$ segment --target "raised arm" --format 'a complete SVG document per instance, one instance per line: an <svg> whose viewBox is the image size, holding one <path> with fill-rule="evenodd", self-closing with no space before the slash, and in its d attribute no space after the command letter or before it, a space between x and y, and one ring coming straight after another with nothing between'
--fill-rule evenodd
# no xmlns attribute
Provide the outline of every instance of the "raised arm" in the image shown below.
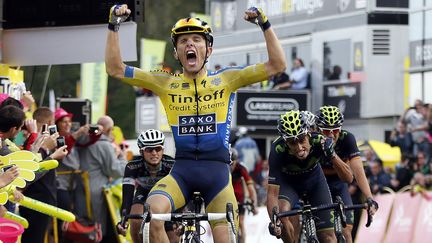
<svg viewBox="0 0 432 243"><path fill-rule="evenodd" d="M127 19L127 18L131 12L125 4L123 5L115 5L111 8L110 13L108 28L107 40L105 52L105 58L106 70L109 75L116 78L123 78L124 76L126 65L122 61L120 50L119 37L118 31L119 29L120 23Z"/></svg>
<svg viewBox="0 0 432 243"><path fill-rule="evenodd" d="M277 37L268 20L268 19L260 8L252 7L245 11L244 19L248 21L256 24L260 26L263 31L266 43L269 60L265 64L265 68L268 76L270 77L282 72L286 70L286 60L284 52Z"/></svg>

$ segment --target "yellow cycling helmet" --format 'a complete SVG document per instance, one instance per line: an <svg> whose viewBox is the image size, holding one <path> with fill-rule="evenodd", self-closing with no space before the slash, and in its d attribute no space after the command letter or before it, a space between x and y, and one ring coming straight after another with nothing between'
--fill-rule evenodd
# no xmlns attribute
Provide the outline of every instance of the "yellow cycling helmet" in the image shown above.
<svg viewBox="0 0 432 243"><path fill-rule="evenodd" d="M176 41L178 37L179 36L183 34L189 34L193 33L200 34L204 35L204 36L209 43L209 46L213 46L213 37L211 27L204 21L198 18L184 18L179 20L178 20L172 28L171 31L171 37L174 47L176 47Z"/></svg>
<svg viewBox="0 0 432 243"><path fill-rule="evenodd" d="M308 131L307 123L303 113L297 110L287 111L286 113L281 115L279 120L278 121L278 125L277 129L278 129L280 135L285 139L293 138L297 138L299 136L307 133Z"/></svg>
<svg viewBox="0 0 432 243"><path fill-rule="evenodd" d="M341 127L344 121L344 117L342 113L340 111L338 107L334 106L322 106L319 110L316 115L316 125L319 127L333 127L331 128L337 127Z"/></svg>

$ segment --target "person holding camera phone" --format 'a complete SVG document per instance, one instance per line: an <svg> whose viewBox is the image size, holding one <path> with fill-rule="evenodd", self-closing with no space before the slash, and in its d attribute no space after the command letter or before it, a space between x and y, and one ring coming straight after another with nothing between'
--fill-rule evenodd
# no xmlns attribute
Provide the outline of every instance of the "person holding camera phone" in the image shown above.
<svg viewBox="0 0 432 243"><path fill-rule="evenodd" d="M79 155L75 147L76 143L79 138L87 136L88 132L88 125L81 126L77 131L72 132L72 120L73 114L68 112L62 108L57 108L54 113L54 124L47 127L50 134L58 134L60 138L56 138L56 143L64 143L67 147L68 154L65 158L61 160L57 169L57 175L56 179L57 183L57 195L58 207L70 211L74 208L73 212L79 216L85 215L86 212L85 205L80 197L81 190L77 190L77 184L81 181L76 179L80 176L74 172L80 169L80 164Z"/></svg>
<svg viewBox="0 0 432 243"><path fill-rule="evenodd" d="M54 119L53 112L47 107L38 107L33 114L33 118L36 122L36 129L38 132L38 136L34 143L28 143L32 152L40 153L43 160L55 159L60 161L68 154L66 145L59 146L57 143L58 133L49 134L48 127L54 123ZM56 175L55 170L50 170L36 173L36 178L31 182L29 182L23 192L24 195L51 205L57 205L57 198ZM20 211L20 215L28 220L29 226L22 235L21 242L43 242L46 230L47 230L50 222L50 218L49 216L21 206Z"/></svg>
<svg viewBox="0 0 432 243"><path fill-rule="evenodd" d="M0 110L0 132L1 142L0 155L5 156L12 153L5 141L6 139L13 140L21 130L25 120L25 114L21 108L14 105L5 105ZM7 171L6 172L3 179L4 183L10 184L13 180L10 177L12 172L12 177L15 177L17 168L12 168ZM0 214L4 214L6 212L6 208L10 210L14 210L14 205L8 202L7 204L0 206ZM16 201L20 201L23 197L22 193L16 189L13 194Z"/></svg>
<svg viewBox="0 0 432 243"><path fill-rule="evenodd" d="M19 174L19 170L17 166L11 166L9 167L3 167L1 171L0 172L0 188L2 188L8 185L17 178ZM3 217L7 210L3 205L0 205L0 217Z"/></svg>

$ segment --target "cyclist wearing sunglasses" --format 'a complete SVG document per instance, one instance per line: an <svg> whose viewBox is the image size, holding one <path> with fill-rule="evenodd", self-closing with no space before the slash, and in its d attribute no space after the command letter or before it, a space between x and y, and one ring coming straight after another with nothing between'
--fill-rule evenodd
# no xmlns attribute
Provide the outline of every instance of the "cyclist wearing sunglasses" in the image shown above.
<svg viewBox="0 0 432 243"><path fill-rule="evenodd" d="M164 144L165 136L160 130L149 129L138 136L137 143L141 157L131 161L126 166L123 181L123 196L121 209L122 217L129 214L138 214L143 212L144 204L152 187L162 178L168 174L173 166L175 160L164 154ZM134 242L142 242L142 237L139 232L142 220L134 219L131 222L131 237ZM166 230L171 242L178 242L178 236L173 232L172 222L165 222L165 230ZM117 225L117 230L121 235L126 235L126 229L121 226L121 221Z"/></svg>
<svg viewBox="0 0 432 243"><path fill-rule="evenodd" d="M175 210L185 205L192 197L194 191L200 192L205 202L207 212L211 213L224 212L228 202L232 203L237 211L237 205L230 179L229 165L230 161L229 145L229 137L236 89L265 80L272 76L282 72L286 69L286 62L283 50L267 18L261 9L253 7L245 11L244 19L258 25L261 29L267 46L268 62L242 67L228 67L215 72L207 71L206 63L213 50L213 31L207 23L197 18L186 18L178 20L171 30L171 38L174 48L174 56L182 65L183 73L178 75L171 74L164 71L157 71L147 72L135 67L125 65L122 61L121 57L118 32L120 24L128 18L130 11L126 5L114 5L110 11L105 60L107 72L110 76L117 78L126 83L148 89L158 95L166 111L168 122L173 133L176 150L176 164L170 174L157 183L151 192L147 200L153 213L167 213ZM211 221L212 232L215 242L228 242L229 234L227 220ZM150 239L152 243L168 241L163 229L163 223L156 221L150 224Z"/></svg>
<svg viewBox="0 0 432 243"><path fill-rule="evenodd" d="M352 172L363 194L366 196L368 204L372 213L374 213L378 208L378 204L373 199L369 184L364 171L362 162L355 138L353 134L345 130L341 129L344 121L344 117L337 106L322 106L316 114L316 124L320 133L325 136L332 139L335 145L334 148L330 154L332 154L332 160L326 160L327 163L322 164L323 170L327 180L333 199L337 196L340 196L343 200L345 205L353 205L352 200L348 188L350 181L340 178L344 178L343 174L340 169L336 170L335 164L345 163ZM347 227L342 230L347 242L352 242L351 232L353 227L354 219L354 214L352 210L347 213Z"/></svg>
<svg viewBox="0 0 432 243"><path fill-rule="evenodd" d="M299 201L299 197L306 193L310 204L314 206L331 203L331 196L322 170L320 164L326 157L324 152L331 143L324 144L324 149L320 140L312 139L308 129L306 113L296 110L286 112L279 118L277 128L280 135L272 144L269 159L270 168L268 182L267 207L269 215L272 215L272 208L278 205L279 211L288 211ZM320 242L335 242L336 240L333 228L333 223L330 211L320 211L317 215L321 221L317 225L317 231ZM284 242L295 242L299 238L295 235L293 226L287 217L281 219L283 227L282 228L272 223L269 226L270 233L277 236L281 236Z"/></svg>

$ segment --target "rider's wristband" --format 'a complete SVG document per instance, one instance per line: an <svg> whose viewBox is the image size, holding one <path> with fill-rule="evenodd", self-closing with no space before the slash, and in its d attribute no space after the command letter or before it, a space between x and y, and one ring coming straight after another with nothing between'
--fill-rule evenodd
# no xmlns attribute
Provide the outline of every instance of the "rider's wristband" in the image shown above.
<svg viewBox="0 0 432 243"><path fill-rule="evenodd" d="M114 32L118 32L119 30L120 25L117 24L117 25L110 23L108 23L108 29Z"/></svg>
<svg viewBox="0 0 432 243"><path fill-rule="evenodd" d="M271 25L269 21L267 21L260 26L263 32L267 30L267 29L271 27Z"/></svg>

